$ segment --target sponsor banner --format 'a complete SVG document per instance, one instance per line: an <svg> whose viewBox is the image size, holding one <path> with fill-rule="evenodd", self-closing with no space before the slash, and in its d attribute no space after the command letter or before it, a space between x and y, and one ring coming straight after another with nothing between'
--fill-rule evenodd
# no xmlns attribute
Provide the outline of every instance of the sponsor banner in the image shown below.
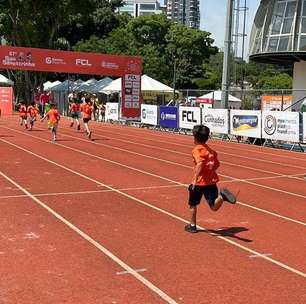
<svg viewBox="0 0 306 304"><path fill-rule="evenodd" d="M201 109L198 107L187 107L181 106L183 107L179 107L179 126L180 128L189 129L193 129L194 126L197 125L201 124Z"/></svg>
<svg viewBox="0 0 306 304"><path fill-rule="evenodd" d="M292 112L270 111L266 111L262 113L262 137L266 139L270 139L287 141L294 142L299 142L299 112Z"/></svg>
<svg viewBox="0 0 306 304"><path fill-rule="evenodd" d="M228 118L229 114L227 109L204 109L206 110L202 110L202 124L205 125L210 128L210 131L214 133L227 134L228 134L229 125L228 122Z"/></svg>
<svg viewBox="0 0 306 304"><path fill-rule="evenodd" d="M121 76L128 73L141 75L142 70L142 62L140 57L110 55L91 53L68 51L61 51L45 49L17 47L4 46L0 46L0 69L6 69L29 70L35 71L60 72L83 74Z"/></svg>
<svg viewBox="0 0 306 304"><path fill-rule="evenodd" d="M115 120L115 121L119 120L119 108L118 103L106 103L106 107L105 116L106 121L111 120Z"/></svg>
<svg viewBox="0 0 306 304"><path fill-rule="evenodd" d="M303 142L306 143L306 112L304 112L303 115Z"/></svg>
<svg viewBox="0 0 306 304"><path fill-rule="evenodd" d="M236 110L231 110L230 113L230 134L234 135L252 137L257 138L261 138L261 111Z"/></svg>
<svg viewBox="0 0 306 304"><path fill-rule="evenodd" d="M13 106L13 88L11 87L0 87L0 105L1 113L4 114L12 114Z"/></svg>
<svg viewBox="0 0 306 304"><path fill-rule="evenodd" d="M197 103L212 104L211 105L213 104L213 99L209 98L205 98L197 97L195 100L196 104Z"/></svg>
<svg viewBox="0 0 306 304"><path fill-rule="evenodd" d="M178 108L173 106L160 106L160 126L168 128L172 128L174 129L178 128Z"/></svg>
<svg viewBox="0 0 306 304"><path fill-rule="evenodd" d="M285 96L280 95L268 96L270 95L265 95L263 96L262 97L261 106L261 110L264 111L277 110L284 110L292 105L292 96L290 95L283 95ZM283 109L282 109L282 105L283 105Z"/></svg>
<svg viewBox="0 0 306 304"><path fill-rule="evenodd" d="M155 105L150 105L142 104L141 107L141 123L152 125L156 126L158 123L158 107Z"/></svg>
<svg viewBox="0 0 306 304"><path fill-rule="evenodd" d="M125 74L122 78L122 90L121 94L122 102L122 117L126 119L138 119L141 115L141 75L133 74Z"/></svg>

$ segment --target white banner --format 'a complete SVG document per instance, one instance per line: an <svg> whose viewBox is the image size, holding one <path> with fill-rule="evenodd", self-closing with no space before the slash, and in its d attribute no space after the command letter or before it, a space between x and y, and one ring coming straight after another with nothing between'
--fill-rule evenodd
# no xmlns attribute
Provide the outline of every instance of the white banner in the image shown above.
<svg viewBox="0 0 306 304"><path fill-rule="evenodd" d="M141 123L152 125L156 126L158 123L158 107L155 105L153 105L141 104Z"/></svg>
<svg viewBox="0 0 306 304"><path fill-rule="evenodd" d="M119 120L119 108L118 103L106 103L105 119L106 121L111 120Z"/></svg>
<svg viewBox="0 0 306 304"><path fill-rule="evenodd" d="M227 134L228 134L228 119L229 115L228 110L224 109L210 109L206 108L208 109L202 109L202 124L205 125L210 128L210 131L214 133Z"/></svg>
<svg viewBox="0 0 306 304"><path fill-rule="evenodd" d="M294 142L299 142L299 112L295 112L267 111L263 111L262 114L262 137L266 139L270 139L287 141Z"/></svg>
<svg viewBox="0 0 306 304"><path fill-rule="evenodd" d="M306 143L306 112L304 112L303 115L303 142Z"/></svg>
<svg viewBox="0 0 306 304"><path fill-rule="evenodd" d="M196 125L200 125L201 123L201 109L198 107L187 107L181 106L183 107L179 107L179 128L190 129L194 129L192 128Z"/></svg>
<svg viewBox="0 0 306 304"><path fill-rule="evenodd" d="M234 135L252 137L257 138L261 138L261 111L239 110L231 110L230 113L230 134Z"/></svg>

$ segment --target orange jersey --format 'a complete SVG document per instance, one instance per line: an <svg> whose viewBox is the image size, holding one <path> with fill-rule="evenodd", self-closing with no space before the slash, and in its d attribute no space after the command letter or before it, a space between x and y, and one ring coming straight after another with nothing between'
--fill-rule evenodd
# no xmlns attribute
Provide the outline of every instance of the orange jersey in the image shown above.
<svg viewBox="0 0 306 304"><path fill-rule="evenodd" d="M27 116L27 109L25 105L20 105L19 109L20 117L24 117Z"/></svg>
<svg viewBox="0 0 306 304"><path fill-rule="evenodd" d="M216 171L220 164L218 159L217 157L217 153L205 144L198 144L200 145L196 145L192 151L192 155L194 164L195 167L199 162L202 162L202 171L201 171L195 184L200 186L216 184L219 180L219 178L216 172Z"/></svg>
<svg viewBox="0 0 306 304"><path fill-rule="evenodd" d="M37 109L33 106L29 106L27 110L27 111L29 114L31 118L32 118L36 117L38 112Z"/></svg>
<svg viewBox="0 0 306 304"><path fill-rule="evenodd" d="M57 109L50 109L47 114L48 116L49 123L54 124L58 123L59 119L60 119L60 115Z"/></svg>
<svg viewBox="0 0 306 304"><path fill-rule="evenodd" d="M71 114L72 113L77 113L79 111L79 107L76 103L72 103L70 107Z"/></svg>
<svg viewBox="0 0 306 304"><path fill-rule="evenodd" d="M92 107L88 104L83 104L81 105L81 109L83 117L84 118L91 118L92 111Z"/></svg>

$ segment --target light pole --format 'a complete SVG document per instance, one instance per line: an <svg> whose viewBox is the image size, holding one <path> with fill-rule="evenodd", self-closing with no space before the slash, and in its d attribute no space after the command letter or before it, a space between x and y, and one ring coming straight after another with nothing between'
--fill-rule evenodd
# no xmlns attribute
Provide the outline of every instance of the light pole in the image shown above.
<svg viewBox="0 0 306 304"><path fill-rule="evenodd" d="M175 94L176 78L176 57L173 53L173 62L174 60L173 69L173 104L175 101Z"/></svg>
<svg viewBox="0 0 306 304"><path fill-rule="evenodd" d="M232 39L232 26L233 10L234 0L228 0L227 3L226 29L225 35L224 52L223 66L222 87L222 99L221 104L222 108L227 109L228 107L228 97L229 91L228 93L230 82L230 58Z"/></svg>

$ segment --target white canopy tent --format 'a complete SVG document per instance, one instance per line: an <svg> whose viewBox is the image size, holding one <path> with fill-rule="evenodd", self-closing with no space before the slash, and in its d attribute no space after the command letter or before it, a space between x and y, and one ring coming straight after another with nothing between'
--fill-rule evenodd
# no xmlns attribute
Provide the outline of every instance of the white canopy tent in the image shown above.
<svg viewBox="0 0 306 304"><path fill-rule="evenodd" d="M156 80L146 75L142 75L141 78L141 91L145 91L164 92L169 92L167 93L174 92L172 88ZM110 94L116 92L121 92L121 84L122 80L123 79L119 78L110 83L109 85L103 88L100 92L106 94Z"/></svg>
<svg viewBox="0 0 306 304"><path fill-rule="evenodd" d="M61 84L61 82L57 80L57 81L52 82L48 81L43 84L43 89L44 91L48 91L49 90L57 85Z"/></svg>
<svg viewBox="0 0 306 304"><path fill-rule="evenodd" d="M6 77L4 75L0 74L0 84L4 85L13 86L14 84L14 82Z"/></svg>
<svg viewBox="0 0 306 304"><path fill-rule="evenodd" d="M216 101L221 101L222 97L222 91L218 90L219 91L214 91L207 94L203 95L198 98L201 98L212 99ZM235 96L229 94L228 100L231 102L236 102L238 103L242 101L240 99L235 97Z"/></svg>

